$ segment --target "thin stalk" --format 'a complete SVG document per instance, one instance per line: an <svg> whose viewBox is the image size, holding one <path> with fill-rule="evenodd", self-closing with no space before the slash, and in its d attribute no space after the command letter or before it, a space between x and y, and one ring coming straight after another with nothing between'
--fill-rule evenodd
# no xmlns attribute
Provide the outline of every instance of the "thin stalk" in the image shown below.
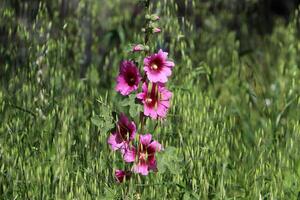
<svg viewBox="0 0 300 200"><path fill-rule="evenodd" d="M140 112L140 123L141 127L140 134L143 134L144 130L144 126L145 126L144 120L145 116L144 116L143 112Z"/></svg>

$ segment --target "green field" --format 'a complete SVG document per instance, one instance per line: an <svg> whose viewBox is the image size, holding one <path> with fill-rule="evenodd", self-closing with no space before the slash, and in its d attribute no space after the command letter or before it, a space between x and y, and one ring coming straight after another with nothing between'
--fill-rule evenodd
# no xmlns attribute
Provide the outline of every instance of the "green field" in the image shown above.
<svg viewBox="0 0 300 200"><path fill-rule="evenodd" d="M78 1L75 7L70 6L68 14L61 16L59 2L40 1L36 8L27 1L19 4L19 10L14 9L13 1L4 0L0 5L0 200L35 199L208 199L300 199L300 23L297 9L286 23L281 17L275 17L271 32L261 34L248 28L245 13L234 14L226 5L235 1L229 1L216 12L211 10L213 3L204 1L174 0L151 1L148 10L137 0ZM120 184L115 181L114 170L128 167L119 154L110 150L106 140L110 133L112 113L124 112L138 123L138 109L123 105L126 100L114 90L120 62L125 59L133 58L141 63L145 55L129 53L131 44L142 43L144 39L143 29L146 13L157 13L161 18L158 23L163 32L150 37L148 44L151 52L156 52L161 48L166 49L176 65L167 86L174 93L167 119L159 123L153 135L166 150L157 154L158 172L146 176L134 175L130 180ZM240 28L235 30L230 24L238 17ZM149 120L145 128L151 132L156 124ZM257 1L248 1L249 7Z"/></svg>

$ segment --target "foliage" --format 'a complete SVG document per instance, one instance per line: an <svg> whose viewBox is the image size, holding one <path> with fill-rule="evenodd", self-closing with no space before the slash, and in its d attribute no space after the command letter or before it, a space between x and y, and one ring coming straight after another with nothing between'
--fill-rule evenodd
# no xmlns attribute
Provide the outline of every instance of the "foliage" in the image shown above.
<svg viewBox="0 0 300 200"><path fill-rule="evenodd" d="M112 127L115 120L114 112L133 107L132 97L127 102L113 92L114 84L120 61L130 53L126 50L135 41L142 41L142 36L138 33L143 24L143 11L139 11L139 1L79 1L73 13L61 20L58 3L51 4L53 13L49 12L46 1L40 1L36 17L24 18L13 7L10 0L1 2L0 13L0 199L101 199L105 198L142 199L298 199L300 192L300 163L299 159L300 129L300 62L299 17L297 12L287 25L280 18L276 19L273 32L266 35L255 34L248 29L245 18L240 18L242 28L238 31L231 28L232 13L225 9L211 14L212 3L205 1L155 1L151 9L161 17L160 22L163 33L159 35L157 40L150 40L149 48L153 52L159 48L167 49L176 63L170 83L174 95L168 120L162 121L154 133L165 148L165 152L160 153L158 163L161 169L158 173L152 173L146 178L142 177L140 185L129 182L125 184L115 184L112 169L125 167L120 156L111 152L107 145L108 130ZM188 16L178 14L182 2L194 11ZM156 124L150 123L146 129L153 130ZM131 113L132 117L140 107L136 107ZM30 5L24 1L24 9ZM200 27L196 22L201 17Z"/></svg>

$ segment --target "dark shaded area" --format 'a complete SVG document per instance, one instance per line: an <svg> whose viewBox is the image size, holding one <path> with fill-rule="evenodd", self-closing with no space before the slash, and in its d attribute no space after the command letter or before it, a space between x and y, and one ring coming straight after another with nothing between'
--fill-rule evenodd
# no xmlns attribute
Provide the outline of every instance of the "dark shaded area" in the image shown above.
<svg viewBox="0 0 300 200"><path fill-rule="evenodd" d="M80 33L83 37L85 44L82 54L82 58L81 69L79 73L81 77L84 77L88 67L92 63L92 59L93 30L96 30L97 35L102 36L107 33L111 36L108 46L99 46L99 55L104 57L109 53L111 45L117 46L121 41L118 29L105 30L100 26L94 27L91 11L92 9L88 1L86 1L84 11L81 16L74 16L74 11L78 8L79 0L66 1L68 0L55 1L39 0L12 0L0 2L0 7L5 8L11 8L15 14L15 19L11 21L0 22L0 41L3 49L9 49L9 47L15 47L15 49L10 49L8 53L0 52L1 56L0 65L9 64L14 71L17 66L28 67L28 50L25 45L31 42L19 37L16 33L17 23L21 22L30 25L36 20L39 10L39 5L44 4L49 18L53 24L52 37L58 37L66 33L70 39L74 35L79 34L76 30L65 33L61 32L65 21L77 17L82 27L84 27L84 33ZM260 0L257 2L234 0L226 1L210 1L206 0L199 3L208 6L210 14L217 14L221 11L226 11L234 14L233 20L227 26L237 32L237 37L242 39L241 26L246 21L249 31L255 33L262 35L271 33L274 25L274 21L276 17L282 17L287 23L300 3L300 0ZM194 13L200 11L192 8L192 1L189 1L187 5L181 0L177 0L178 8L178 17L183 16L189 18L199 30L203 26L204 20L200 13ZM132 17L130 21L124 21L123 28L130 27L134 27L134 21L140 10L137 4L132 13ZM69 58L74 58L74 48L70 46L67 50ZM99 63L99 72L102 73L101 67L103 63ZM58 17L54 14L58 12Z"/></svg>
<svg viewBox="0 0 300 200"><path fill-rule="evenodd" d="M274 25L274 19L277 17L281 17L287 22L289 21L294 12L298 7L300 3L300 0L260 0L256 2L251 3L251 1L240 0L220 1L209 1L201 1L204 5L208 5L211 14L218 14L221 10L226 10L234 15L234 20L232 21L231 28L238 32L241 26L241 23L245 23L245 21L240 21L246 17L249 29L260 34L266 34L271 33ZM192 7L192 0L186 6L185 1L177 0L178 8L178 16L183 17L183 16L194 17L194 22L196 27L201 28L204 20L199 13L195 13L195 11Z"/></svg>
<svg viewBox="0 0 300 200"><path fill-rule="evenodd" d="M248 23L250 28L256 30L259 34L271 33L274 25L274 18L277 17L282 17L285 21L287 23L300 3L300 1L298 0L260 0L259 3L255 4L247 13L248 19Z"/></svg>

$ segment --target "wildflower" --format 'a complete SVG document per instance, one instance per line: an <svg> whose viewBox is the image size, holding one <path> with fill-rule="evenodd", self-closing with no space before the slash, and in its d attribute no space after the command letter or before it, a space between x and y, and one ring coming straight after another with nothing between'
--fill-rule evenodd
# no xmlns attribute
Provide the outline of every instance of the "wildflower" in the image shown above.
<svg viewBox="0 0 300 200"><path fill-rule="evenodd" d="M132 61L123 61L120 66L120 70L119 75L117 78L117 84L115 89L123 95L128 95L133 91L137 90L141 77L137 67L136 66Z"/></svg>
<svg viewBox="0 0 300 200"><path fill-rule="evenodd" d="M157 164L155 156L155 153L161 151L162 147L161 148L161 144L154 140L152 140L152 135L150 134L146 134L144 135L140 135L139 140L139 145L137 149L133 147L131 150L126 153L126 157L132 157L129 159L133 161L132 162L136 161L133 167L133 171L136 173L139 173L143 175L148 175L148 174L150 170L155 171L157 171Z"/></svg>
<svg viewBox="0 0 300 200"><path fill-rule="evenodd" d="M134 149L134 153L132 153L132 156L136 156L137 160L133 167L133 171L136 173L139 173L143 175L148 175L148 174L150 170L155 171L157 171L157 164L155 156L155 153L161 151L162 147L161 148L161 144L154 140L152 140L152 135L150 134L146 134L144 135L140 135L139 140L139 145L137 150Z"/></svg>
<svg viewBox="0 0 300 200"><path fill-rule="evenodd" d="M168 78L168 76L170 76L172 71L170 70L175 66L174 62L167 60L168 53L161 50L159 50L159 52L150 56L149 56L144 59L144 69L147 75L148 79L152 82L156 83L159 82L163 83L167 82Z"/></svg>
<svg viewBox="0 0 300 200"><path fill-rule="evenodd" d="M115 177L118 182L121 183L125 180L131 179L130 178L132 173L130 171L118 170L118 168L115 172Z"/></svg>
<svg viewBox="0 0 300 200"><path fill-rule="evenodd" d="M117 127L115 132L112 133L108 139L108 143L111 147L112 150L121 150L122 153L124 153L129 146L130 141L134 140L134 139L136 132L136 127L135 123L131 121L122 113L121 114L119 120L117 123Z"/></svg>
<svg viewBox="0 0 300 200"><path fill-rule="evenodd" d="M154 83L150 84L144 83L142 87L142 92L138 94L137 93L137 98L141 100L144 105L144 113L146 116L150 116L151 118L155 119L159 117L163 118L166 116L168 109L170 105L170 98L172 97L172 93L169 91L161 84Z"/></svg>

